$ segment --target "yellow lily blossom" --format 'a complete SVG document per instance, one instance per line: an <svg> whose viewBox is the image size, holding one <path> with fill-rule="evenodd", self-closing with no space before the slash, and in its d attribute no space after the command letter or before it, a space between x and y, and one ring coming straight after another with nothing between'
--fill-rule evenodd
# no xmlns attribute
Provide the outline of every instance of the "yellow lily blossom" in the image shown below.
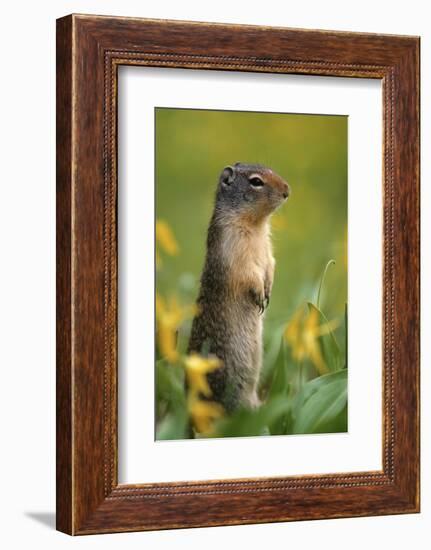
<svg viewBox="0 0 431 550"><path fill-rule="evenodd" d="M193 426L198 433L210 435L213 432L213 422L223 416L224 410L220 404L212 401L207 401L200 399L194 395L190 395L188 401L188 407Z"/></svg>
<svg viewBox="0 0 431 550"><path fill-rule="evenodd" d="M294 315L284 332L284 337L291 347L293 358L299 362L309 358L321 375L329 372L324 360L321 350L319 339L323 335L328 334L338 326L338 321L335 320L319 326L319 313L317 309L313 308L308 311L306 306L302 306Z"/></svg>
<svg viewBox="0 0 431 550"><path fill-rule="evenodd" d="M178 254L179 250L178 244L170 227L166 221L160 219L156 221L156 238L157 242L162 248L166 253L172 256Z"/></svg>
<svg viewBox="0 0 431 550"><path fill-rule="evenodd" d="M192 306L180 306L177 300L173 295L168 302L158 293L156 293L156 308L157 338L159 347L162 356L172 363L176 363L179 359L179 354L177 349L177 331L181 324L185 319L194 315L196 309Z"/></svg>
<svg viewBox="0 0 431 550"><path fill-rule="evenodd" d="M206 358L194 353L192 353L184 359L185 370L186 370L187 381L189 385L189 391L197 394L201 394L206 397L210 397L212 393L207 380L206 374L211 372L218 368L222 365L221 361L215 357L210 357Z"/></svg>
<svg viewBox="0 0 431 550"><path fill-rule="evenodd" d="M207 398L211 397L212 392L208 383L207 374L221 367L222 363L217 357L203 357L195 353L193 353L184 358L184 364L186 376L188 384L188 408L192 423L197 432L205 434L210 434L212 430L213 422L224 414L224 408L219 403L202 399L201 395Z"/></svg>

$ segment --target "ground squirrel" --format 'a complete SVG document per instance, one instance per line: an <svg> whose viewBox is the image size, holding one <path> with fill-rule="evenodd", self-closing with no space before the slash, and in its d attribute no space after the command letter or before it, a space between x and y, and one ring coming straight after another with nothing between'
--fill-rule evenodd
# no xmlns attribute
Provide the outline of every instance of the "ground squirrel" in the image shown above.
<svg viewBox="0 0 431 550"><path fill-rule="evenodd" d="M200 290L197 300L197 313L193 321L188 351L215 356L221 360L223 366L207 375L212 394L211 399L221 403L228 413L241 406L256 408L259 404L257 387L262 360L262 328L263 314L269 303L275 266L270 237L269 216L288 198L290 191L289 186L282 178L267 167L257 164L237 163L233 166L228 166L222 171L217 188L214 210L208 230L206 258L201 278Z"/></svg>

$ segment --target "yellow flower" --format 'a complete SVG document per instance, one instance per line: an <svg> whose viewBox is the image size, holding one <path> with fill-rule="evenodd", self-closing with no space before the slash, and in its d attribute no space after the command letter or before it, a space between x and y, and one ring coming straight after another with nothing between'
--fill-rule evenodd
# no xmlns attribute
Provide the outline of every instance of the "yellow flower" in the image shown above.
<svg viewBox="0 0 431 550"><path fill-rule="evenodd" d="M172 256L178 254L179 250L178 244L170 227L166 221L162 220L156 220L156 238L157 242L162 248L166 253Z"/></svg>
<svg viewBox="0 0 431 550"><path fill-rule="evenodd" d="M293 358L299 362L309 358L320 374L324 374L328 372L321 350L319 339L323 335L328 334L338 326L338 322L335 320L319 326L319 312L316 308L312 307L307 311L306 306L302 306L294 315L284 332L285 339L291 347Z"/></svg>
<svg viewBox="0 0 431 550"><path fill-rule="evenodd" d="M214 357L205 358L195 353L192 353L184 359L184 362L187 379L189 386L189 392L197 394L201 394L206 397L210 397L212 393L207 380L206 374L211 372L220 367L222 363L218 358Z"/></svg>
<svg viewBox="0 0 431 550"><path fill-rule="evenodd" d="M224 408L218 403L200 398L202 395L207 398L211 397L212 393L206 375L211 372L222 366L222 362L217 357L203 357L195 353L193 353L184 358L185 371L188 384L188 408L192 423L195 429L198 433L209 434L211 433L214 421L219 418L224 414Z"/></svg>
<svg viewBox="0 0 431 550"><path fill-rule="evenodd" d="M158 293L156 293L156 309L157 337L159 348L162 356L172 363L178 362L179 354L177 348L177 332L182 322L187 318L194 315L195 309L193 306L180 306L177 300L173 295L168 302Z"/></svg>
<svg viewBox="0 0 431 550"><path fill-rule="evenodd" d="M213 430L213 422L223 416L224 410L220 404L212 401L207 401L200 399L195 395L189 395L188 403L188 407L193 426L198 433L203 434L211 434Z"/></svg>

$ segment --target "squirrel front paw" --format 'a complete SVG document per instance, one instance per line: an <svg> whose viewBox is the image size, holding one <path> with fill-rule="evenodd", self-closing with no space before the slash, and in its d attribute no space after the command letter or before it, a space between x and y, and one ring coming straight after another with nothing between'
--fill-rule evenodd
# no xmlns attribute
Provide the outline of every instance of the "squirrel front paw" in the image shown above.
<svg viewBox="0 0 431 550"><path fill-rule="evenodd" d="M264 291L265 309L268 308L270 300L271 290L271 288L267 285L265 285Z"/></svg>
<svg viewBox="0 0 431 550"><path fill-rule="evenodd" d="M269 302L269 297L266 296L265 292L260 292L253 288L251 288L249 292L252 302L258 307L260 315L261 314L263 314Z"/></svg>

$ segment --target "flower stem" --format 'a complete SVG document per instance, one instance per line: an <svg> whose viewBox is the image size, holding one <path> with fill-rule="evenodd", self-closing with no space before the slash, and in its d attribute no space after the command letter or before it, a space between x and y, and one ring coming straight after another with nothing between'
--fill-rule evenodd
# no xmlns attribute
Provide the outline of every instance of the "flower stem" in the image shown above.
<svg viewBox="0 0 431 550"><path fill-rule="evenodd" d="M324 280L328 269L330 265L335 265L336 261L332 259L327 262L327 263L323 272L320 282L317 297L317 307L320 311L320 304L321 292Z"/></svg>

